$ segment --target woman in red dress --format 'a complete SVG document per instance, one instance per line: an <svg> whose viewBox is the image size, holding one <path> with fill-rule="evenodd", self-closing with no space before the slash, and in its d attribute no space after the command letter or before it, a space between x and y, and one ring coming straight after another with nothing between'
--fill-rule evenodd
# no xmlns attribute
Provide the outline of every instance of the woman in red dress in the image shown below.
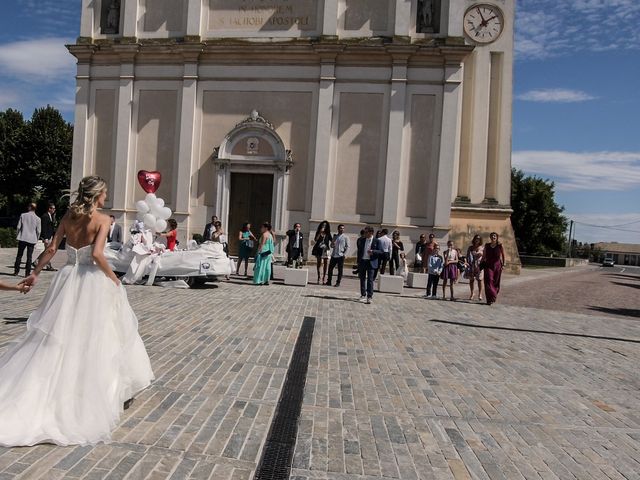
<svg viewBox="0 0 640 480"><path fill-rule="evenodd" d="M166 222L169 226L169 231L166 233L160 233L157 235L161 236L166 237L167 241L167 250L174 251L177 241L177 223L175 219L170 219Z"/></svg>
<svg viewBox="0 0 640 480"><path fill-rule="evenodd" d="M495 231L490 234L490 243L485 244L483 257L482 261L484 273L485 293L486 301L488 305L492 305L496 301L500 288L501 275L505 261L505 257L502 244L498 240L498 235Z"/></svg>

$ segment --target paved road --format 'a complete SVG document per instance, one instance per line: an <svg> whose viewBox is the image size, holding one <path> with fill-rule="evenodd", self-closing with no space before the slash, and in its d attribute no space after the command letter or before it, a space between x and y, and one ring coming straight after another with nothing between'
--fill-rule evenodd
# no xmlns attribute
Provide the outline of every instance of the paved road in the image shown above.
<svg viewBox="0 0 640 480"><path fill-rule="evenodd" d="M227 282L217 288L170 290L153 287L127 287L157 379L124 414L110 445L64 448L48 445L26 448L0 449L0 480L17 479L252 479L281 390L303 316L317 318L291 477L297 480L398 478L407 479L640 479L640 376L640 325L635 319L622 317L612 322L602 316L550 311L498 304L494 306L424 300L410 294L401 297L376 294L372 306L353 302L354 292L331 288L257 287ZM0 291L0 354L25 328L23 321L41 299L53 275L45 271L37 289L27 296ZM12 251L0 250L0 273L10 272Z"/></svg>
<svg viewBox="0 0 640 480"><path fill-rule="evenodd" d="M542 278L510 284L508 279L500 298L501 303L510 305L540 308L557 311L577 312L588 314L596 314L613 317L640 318L640 267L612 267L589 266L570 269L568 272L561 271Z"/></svg>

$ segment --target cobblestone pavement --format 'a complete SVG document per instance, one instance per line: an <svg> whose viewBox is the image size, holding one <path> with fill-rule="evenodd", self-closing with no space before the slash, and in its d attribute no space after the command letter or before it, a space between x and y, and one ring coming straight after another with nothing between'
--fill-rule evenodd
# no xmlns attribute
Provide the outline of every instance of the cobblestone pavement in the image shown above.
<svg viewBox="0 0 640 480"><path fill-rule="evenodd" d="M414 293L397 296L376 294L372 305L357 304L353 291L331 288L260 287L224 282L216 288L171 290L154 287L127 287L157 379L124 414L111 444L83 447L41 446L0 450L0 480L19 478L136 479L252 479L278 399L303 316L317 317L292 473L295 480L397 478L412 479L640 479L640 377L640 324L631 318L608 318L501 305L496 306L423 300ZM41 300L53 274L44 271L40 285L27 296L0 291L0 354L25 328L23 321ZM13 250L0 250L0 273L9 273Z"/></svg>
<svg viewBox="0 0 640 480"><path fill-rule="evenodd" d="M551 272L544 278L532 279L516 286L517 279L508 278L506 287L501 295L500 302L510 305L523 306L539 306L545 309L577 312L588 314L598 314L607 316L626 317L640 319L640 302L638 298L638 290L640 286L640 267L622 267L606 268L591 265L569 269L552 269L560 272Z"/></svg>

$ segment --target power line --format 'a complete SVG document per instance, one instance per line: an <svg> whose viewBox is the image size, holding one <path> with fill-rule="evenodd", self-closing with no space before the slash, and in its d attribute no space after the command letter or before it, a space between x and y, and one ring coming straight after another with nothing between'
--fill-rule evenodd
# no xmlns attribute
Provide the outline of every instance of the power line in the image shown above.
<svg viewBox="0 0 640 480"><path fill-rule="evenodd" d="M612 230L625 232L632 233L640 233L640 231L636 230L625 229L616 227L617 226L611 226L597 225L574 221L574 223L584 226L590 227L593 228L599 228ZM640 223L640 222L632 222L628 225L635 223Z"/></svg>

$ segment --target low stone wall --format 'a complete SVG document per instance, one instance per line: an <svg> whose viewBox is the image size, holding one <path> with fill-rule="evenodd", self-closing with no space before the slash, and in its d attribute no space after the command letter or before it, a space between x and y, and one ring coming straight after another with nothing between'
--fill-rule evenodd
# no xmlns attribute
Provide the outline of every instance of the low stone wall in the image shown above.
<svg viewBox="0 0 640 480"><path fill-rule="evenodd" d="M558 257L544 257L536 256L520 255L520 259L523 266L536 266L559 267L572 267L582 265L586 265L589 263L587 259L568 258Z"/></svg>

